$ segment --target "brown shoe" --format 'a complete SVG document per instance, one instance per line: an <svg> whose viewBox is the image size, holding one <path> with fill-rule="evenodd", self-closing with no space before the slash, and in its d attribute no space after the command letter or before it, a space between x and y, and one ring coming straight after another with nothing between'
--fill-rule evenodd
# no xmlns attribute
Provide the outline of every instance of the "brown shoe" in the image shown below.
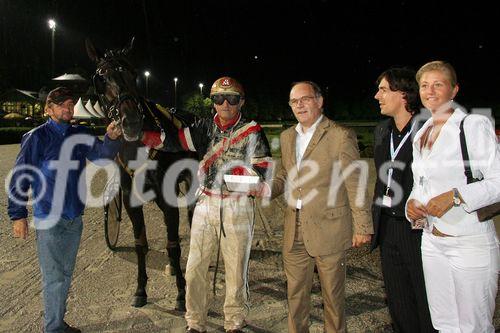
<svg viewBox="0 0 500 333"><path fill-rule="evenodd" d="M242 330L238 329L229 329L231 330L226 330L226 333L244 333Z"/></svg>

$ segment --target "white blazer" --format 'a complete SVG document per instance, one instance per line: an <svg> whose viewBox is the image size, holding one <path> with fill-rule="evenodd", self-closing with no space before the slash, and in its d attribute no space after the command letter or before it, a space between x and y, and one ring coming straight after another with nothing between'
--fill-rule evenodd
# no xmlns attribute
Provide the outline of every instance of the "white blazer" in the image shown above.
<svg viewBox="0 0 500 333"><path fill-rule="evenodd" d="M430 232L433 226L444 233L455 236L480 234L490 232L495 230L492 220L480 222L477 217L475 210L493 203L500 201L500 148L491 122L487 117L480 115L469 115L464 122L464 128L472 171L475 178L485 178L481 181L468 184L464 171L459 135L460 131L460 122L467 114L457 107L443 126L430 152L423 156L420 150L420 138L429 126L433 125L433 118L428 119L423 126L415 135L413 142L413 161L412 168L414 180L413 188L408 200L415 199L424 204L437 195L457 188L465 203L459 207L453 207L440 218L428 216L429 224L425 231Z"/></svg>

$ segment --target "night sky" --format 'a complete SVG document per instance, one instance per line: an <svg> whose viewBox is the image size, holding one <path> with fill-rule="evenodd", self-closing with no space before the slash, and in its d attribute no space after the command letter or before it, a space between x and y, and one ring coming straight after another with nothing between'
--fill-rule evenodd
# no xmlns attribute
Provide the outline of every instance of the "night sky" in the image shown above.
<svg viewBox="0 0 500 333"><path fill-rule="evenodd" d="M51 34L46 21L51 17L57 21L56 38L56 75L81 70L88 78L95 69L86 54L84 41L87 36L101 49L124 46L132 36L137 37L131 60L141 74L147 69L152 73L149 82L151 98L169 104L173 97L173 77L179 77L178 90L179 95L199 90L198 83L203 81L205 95L214 80L223 75L233 75L242 82L249 96L268 96L270 100L286 105L290 82L307 79L318 82L328 94L330 100L370 105L368 112L378 113L373 97L376 77L384 70L394 65L406 65L416 69L427 61L440 59L449 61L456 68L461 89L456 101L470 107L492 107L498 115L500 106L499 87L499 11L480 1L474 1L464 5L443 1L331 1L326 0L304 1L191 1L104 0L68 1L0 0L0 91L11 87L38 91L50 78Z"/></svg>

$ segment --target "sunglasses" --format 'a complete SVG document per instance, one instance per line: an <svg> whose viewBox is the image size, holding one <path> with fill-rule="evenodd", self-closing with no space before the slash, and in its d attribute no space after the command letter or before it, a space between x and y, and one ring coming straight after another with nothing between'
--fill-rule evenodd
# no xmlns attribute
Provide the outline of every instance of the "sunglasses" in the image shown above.
<svg viewBox="0 0 500 333"><path fill-rule="evenodd" d="M218 95L213 95L211 96L211 100L217 105L221 105L223 104L226 99L230 105L236 105L240 102L241 98L241 96L239 95L225 94L216 94Z"/></svg>

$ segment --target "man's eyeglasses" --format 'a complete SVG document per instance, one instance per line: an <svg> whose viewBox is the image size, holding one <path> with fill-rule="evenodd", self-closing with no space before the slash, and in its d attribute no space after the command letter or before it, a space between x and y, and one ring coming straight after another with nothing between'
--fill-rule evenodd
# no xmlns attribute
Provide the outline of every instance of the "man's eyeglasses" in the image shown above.
<svg viewBox="0 0 500 333"><path fill-rule="evenodd" d="M241 96L239 95L225 94L217 94L211 96L211 100L217 105L221 105L223 104L226 99L230 105L236 105L240 102L241 98Z"/></svg>
<svg viewBox="0 0 500 333"><path fill-rule="evenodd" d="M308 103L312 101L312 100L316 98L315 96L303 96L297 99L290 99L288 103L290 107L295 107L300 103Z"/></svg>

